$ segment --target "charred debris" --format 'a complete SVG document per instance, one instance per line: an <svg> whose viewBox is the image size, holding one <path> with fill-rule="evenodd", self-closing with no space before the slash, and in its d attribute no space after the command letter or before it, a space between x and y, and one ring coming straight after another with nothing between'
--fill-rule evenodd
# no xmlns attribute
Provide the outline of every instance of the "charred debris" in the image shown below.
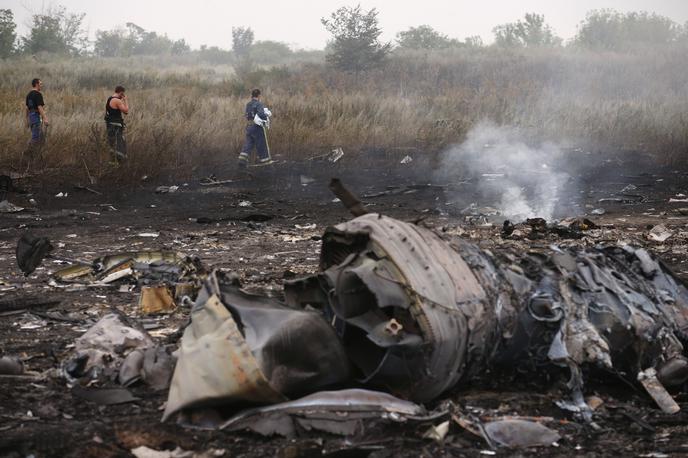
<svg viewBox="0 0 688 458"><path fill-rule="evenodd" d="M504 368L535 373L560 367L567 368L571 398L561 404L590 420L590 410L583 398L584 370L594 368L634 382L648 377L654 381L648 392L664 410L675 411L663 387L682 385L688 377L684 347L688 325L688 290L655 258L643 248L613 246L566 250L553 246L541 251L485 251L462 239L443 236L422 227L377 214L367 214L324 231L319 273L305 278L284 282L284 301L245 294L237 284L216 273L209 275L191 312L191 325L185 330L165 415L222 400L228 402L276 402L334 386L358 386L390 393L421 404L436 399L451 388L489 370ZM238 371L237 357L244 366L238 375L218 370Z"/></svg>
<svg viewBox="0 0 688 458"><path fill-rule="evenodd" d="M370 212L336 179L330 188L356 218L324 230L318 272L303 278L285 280L282 298L246 293L233 275L207 270L197 260L172 252L121 253L75 264L54 274L54 281L63 284L110 283L132 278L149 291L141 296L140 306L157 313L180 304L192 307L179 345L156 345L142 328L115 314L107 315L77 341L71 358L63 363L62 374L79 395L106 404L132 401L124 387L141 380L155 390L170 389L162 420L176 418L186 425L292 436L302 428L352 436L367 418L399 423L452 421L484 438L491 445L515 445L503 438L504 428L516 428L522 441L528 431L553 443L558 435L541 425L506 423L488 426L440 400L451 388L468 385L488 373L552 374L566 377L569 395L557 403L580 420L594 425L593 409L583 396L588 373L597 372L643 388L666 414L680 410L667 390L681 386L688 380L688 290L658 258L644 248L622 245L528 247L507 244L487 250L458 236ZM554 233L568 239L595 225L590 220L571 220L554 228L542 220L530 220L517 226L505 221L502 236L506 238L539 238L538 234ZM17 254L22 269L33 270L52 249L47 240L28 236L21 239ZM427 434L436 438L446 434L446 422L442 422ZM91 386L122 385L99 395ZM437 407L429 412L423 404Z"/></svg>

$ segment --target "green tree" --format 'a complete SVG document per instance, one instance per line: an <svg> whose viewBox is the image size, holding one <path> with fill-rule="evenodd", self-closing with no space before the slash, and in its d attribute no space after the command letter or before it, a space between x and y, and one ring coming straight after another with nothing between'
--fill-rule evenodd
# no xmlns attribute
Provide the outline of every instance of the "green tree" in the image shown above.
<svg viewBox="0 0 688 458"><path fill-rule="evenodd" d="M171 53L173 45L173 43L166 35L159 35L155 32L146 32L142 39L138 42L134 48L134 54L141 55L166 55Z"/></svg>
<svg viewBox="0 0 688 458"><path fill-rule="evenodd" d="M495 45L507 48L518 47L523 45L518 34L518 28L516 23L509 23L496 26L493 30L495 37Z"/></svg>
<svg viewBox="0 0 688 458"><path fill-rule="evenodd" d="M177 40L172 42L171 53L174 55L179 55L187 53L191 50L190 46L186 43L185 39L179 39Z"/></svg>
<svg viewBox="0 0 688 458"><path fill-rule="evenodd" d="M49 9L43 13L32 15L31 26L28 36L23 38L23 51L32 53L46 52L60 54L78 54L85 50L88 43L82 24L85 14L70 13L62 5Z"/></svg>
<svg viewBox="0 0 688 458"><path fill-rule="evenodd" d="M227 64L231 63L232 57L231 52L227 50L222 49L216 46L209 47L206 45L201 45L199 50L195 52L200 60L214 64Z"/></svg>
<svg viewBox="0 0 688 458"><path fill-rule="evenodd" d="M679 34L677 38L677 41L688 44L688 22L686 22L684 26L680 29Z"/></svg>
<svg viewBox="0 0 688 458"><path fill-rule="evenodd" d="M254 33L250 27L232 27L232 49L237 58L242 59L246 59L249 57L251 48L254 40Z"/></svg>
<svg viewBox="0 0 688 458"><path fill-rule="evenodd" d="M523 19L516 22L499 25L492 30L495 35L495 44L500 47L530 47L557 46L561 45L562 39L556 36L550 26L545 23L544 15L529 13Z"/></svg>
<svg viewBox="0 0 688 458"><path fill-rule="evenodd" d="M626 51L645 46L652 46L668 44L679 39L681 32L681 27L669 18L652 13L642 12L630 12L624 14L611 9L589 11L584 21L580 24L578 32L573 42L576 46L597 50L609 50Z"/></svg>
<svg viewBox="0 0 688 458"><path fill-rule="evenodd" d="M94 53L99 56L106 57L138 55L151 55L182 54L190 51L190 48L184 39L174 41L165 35L160 35L155 32L147 31L143 28L133 23L126 23L127 29L116 29L109 31L98 31L96 34L96 40L94 46Z"/></svg>
<svg viewBox="0 0 688 458"><path fill-rule="evenodd" d="M400 48L415 49L435 49L446 48L451 46L457 44L456 40L449 39L449 37L438 32L428 25L421 25L417 27L412 27L405 31L399 32L395 38Z"/></svg>
<svg viewBox="0 0 688 458"><path fill-rule="evenodd" d="M94 45L94 52L97 56L104 57L113 57L126 55L125 51L127 43L127 38L124 31L120 29L108 31L96 31L96 39Z"/></svg>
<svg viewBox="0 0 688 458"><path fill-rule="evenodd" d="M391 50L391 44L379 42L379 37L382 32L378 25L377 12L375 8L366 12L361 10L360 4L355 7L341 7L331 14L329 19L324 18L320 19L327 31L332 34L332 39L328 46L330 52L326 57L327 61L335 67L343 70L359 72L376 66L382 63Z"/></svg>
<svg viewBox="0 0 688 458"><path fill-rule="evenodd" d="M484 45L482 38L478 35L473 35L475 36L470 36L465 38L464 43L468 48L482 48Z"/></svg>
<svg viewBox="0 0 688 458"><path fill-rule="evenodd" d="M143 28L133 23L127 23L128 35L125 47L130 49L131 54L136 55L163 55L171 53L173 43L166 35L159 35L153 31L147 31Z"/></svg>
<svg viewBox="0 0 688 458"><path fill-rule="evenodd" d="M250 53L251 59L258 64L279 64L285 62L294 54L287 44L281 42L266 40L268 41L257 41L251 46Z"/></svg>
<svg viewBox="0 0 688 458"><path fill-rule="evenodd" d="M250 27L232 27L232 48L235 58L234 69L241 78L246 78L248 74L252 71L253 65L251 58L251 47L253 46L254 38L254 33Z"/></svg>
<svg viewBox="0 0 688 458"><path fill-rule="evenodd" d="M6 58L13 54L15 50L16 34L16 25L14 21L14 17L12 11L8 9L0 9L0 58Z"/></svg>

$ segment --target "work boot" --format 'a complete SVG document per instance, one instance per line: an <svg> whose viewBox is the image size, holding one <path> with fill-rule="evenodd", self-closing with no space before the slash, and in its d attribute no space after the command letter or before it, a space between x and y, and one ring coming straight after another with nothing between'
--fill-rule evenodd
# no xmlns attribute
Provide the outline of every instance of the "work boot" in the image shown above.
<svg viewBox="0 0 688 458"><path fill-rule="evenodd" d="M249 158L248 154L242 152L242 153L239 154L238 159L238 168L241 170L245 170L248 166L248 160Z"/></svg>
<svg viewBox="0 0 688 458"><path fill-rule="evenodd" d="M274 161L270 158L266 158L258 161L259 162L254 165L257 167L269 165L274 163Z"/></svg>
<svg viewBox="0 0 688 458"><path fill-rule="evenodd" d="M107 163L107 164L113 168L118 168L124 160L126 156L122 154L122 153L111 148L109 151L109 159Z"/></svg>

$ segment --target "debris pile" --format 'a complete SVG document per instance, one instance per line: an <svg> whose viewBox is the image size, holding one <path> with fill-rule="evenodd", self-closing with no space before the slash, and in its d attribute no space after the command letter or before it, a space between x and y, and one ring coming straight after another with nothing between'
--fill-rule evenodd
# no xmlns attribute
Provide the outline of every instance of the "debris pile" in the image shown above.
<svg viewBox="0 0 688 458"><path fill-rule="evenodd" d="M121 253L101 257L94 260L90 263L80 263L57 271L52 275L58 281L68 283L92 283L107 284L124 279L132 279L135 283L143 285L161 283L174 284L185 281L195 281L205 274L205 269L198 259L189 257L181 253L170 251L141 251L137 252Z"/></svg>
<svg viewBox="0 0 688 458"><path fill-rule="evenodd" d="M126 387L141 380L156 391L168 388L174 364L170 348L155 343L145 330L131 325L123 314L109 312L76 341L73 353L63 364L63 372L68 381L79 386L104 385L115 382ZM56 271L53 275L55 282L105 287L118 283L127 291L136 286L140 286L139 309L140 315L158 315L175 312L178 303L193 300L201 283L207 274L204 267L197 258L191 258L178 252L160 251L141 251L102 256L89 263L79 263ZM101 389L99 394L78 391L83 397L104 403L130 402L133 398L125 391L112 391L111 396ZM48 240L30 238L27 251L34 255L41 254L35 247L38 241Z"/></svg>
<svg viewBox="0 0 688 458"><path fill-rule="evenodd" d="M104 316L75 342L74 354L63 363L63 372L69 383L82 385L105 384L115 381L126 387L140 380L156 390L168 388L174 362L166 347L155 344L152 338L142 329L138 329L128 324L126 318L119 314L111 313Z"/></svg>
<svg viewBox="0 0 688 458"><path fill-rule="evenodd" d="M135 456L241 455L262 456L392 456L408 454L510 454L502 448L554 447L543 454L599 454L611 447L625 455L657 456L685 451L688 294L678 279L688 275L686 204L646 199L642 207L626 208L627 201L605 201L605 217L589 217L600 196L596 183L567 197L574 218L505 220L502 208L465 184L414 184L420 155L410 152L411 167L398 166L408 179L377 174L361 201L336 179L329 184L337 199L322 198L324 170L351 162L335 149L303 169L288 169L289 181L273 180L277 192L263 194L264 179L213 189L230 181L210 177L193 189L182 184L156 189L169 195L169 208L142 211L137 193L121 204L117 220L87 210L98 198L77 203L80 192L70 189L67 199L53 199L59 188L45 193L45 205L8 200L29 207L16 215L1 213L8 221L0 253L6 262L0 286L0 306L6 343L0 347L0 380L5 395L0 403L0 453L106 455L129 450ZM166 422L225 431L184 433L176 424L150 428L163 414ZM345 222L331 203L344 204L357 218L322 231L324 224ZM187 252L222 270L212 271L178 251ZM24 277L11 261L17 238L28 229L15 251ZM408 222L369 212L373 210L408 218ZM79 206L77 210L58 208L67 200ZM61 450L50 448L68 437Z"/></svg>
<svg viewBox="0 0 688 458"><path fill-rule="evenodd" d="M583 398L584 368L590 367L620 375L633 383L650 368L657 374L647 392L662 406L665 387L681 384L688 379L688 363L684 350L688 328L688 292L663 265L644 249L627 246L608 246L560 248L556 246L525 251L505 246L490 252L457 237L443 236L422 227L377 214L367 214L324 231L319 274L285 282L285 301L243 293L234 280L210 275L192 310L192 323L185 331L164 417L179 412L189 422L205 421L206 426L222 425L221 409L208 409L208 404L275 403L319 390L357 386L384 391L414 402L432 401L449 389L491 369L538 373L549 368L569 368L572 402L567 403L587 419L591 419L591 409ZM591 224L584 220L570 223L582 230ZM532 221L531 228L547 227ZM244 424L235 419L225 424ZM356 209L357 199L348 203Z"/></svg>
<svg viewBox="0 0 688 458"><path fill-rule="evenodd" d="M180 253L171 251L138 251L140 252L122 253L100 257L89 263L75 264L57 271L53 275L54 279L61 283L76 284L87 284L93 286L106 286L117 283L125 283L141 287L139 306L144 314L161 314L173 312L179 303L193 300L200 285L207 274L206 270L198 258L192 258Z"/></svg>
<svg viewBox="0 0 688 458"><path fill-rule="evenodd" d="M502 238L514 240L519 240L523 239L536 240L545 238L549 235L553 235L559 238L566 239L581 239L587 231L599 228L594 222L586 218L567 218L557 222L549 223L543 218L528 218L523 223L513 224L510 220L505 220L503 224L501 234Z"/></svg>

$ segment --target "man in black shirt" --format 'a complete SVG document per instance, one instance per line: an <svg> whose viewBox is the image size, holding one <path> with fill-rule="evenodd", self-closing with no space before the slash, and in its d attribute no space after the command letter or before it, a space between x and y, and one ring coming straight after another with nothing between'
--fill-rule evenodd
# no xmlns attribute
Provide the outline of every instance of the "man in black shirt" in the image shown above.
<svg viewBox="0 0 688 458"><path fill-rule="evenodd" d="M106 102L105 113L105 118L108 141L110 147L114 153L116 161L120 162L125 159L127 155L126 142L123 133L125 126L123 115L129 114L129 109L124 87L117 85L114 91L114 94L109 97Z"/></svg>
<svg viewBox="0 0 688 458"><path fill-rule="evenodd" d="M44 100L41 92L42 86L42 81L38 78L32 79L32 90L26 95L26 120L31 132L31 138L29 142L29 152L31 160L34 154L38 152L44 143L45 139L45 133L44 126L47 127L49 123L46 113Z"/></svg>
<svg viewBox="0 0 688 458"><path fill-rule="evenodd" d="M247 103L245 111L245 116L247 124L245 142L238 159L238 164L239 168L243 169L247 167L252 149L255 146L258 156L258 160L256 165L267 165L273 162L270 155L267 139L267 129L269 126L269 119L272 114L260 101L261 93L259 89L252 90L252 99Z"/></svg>

